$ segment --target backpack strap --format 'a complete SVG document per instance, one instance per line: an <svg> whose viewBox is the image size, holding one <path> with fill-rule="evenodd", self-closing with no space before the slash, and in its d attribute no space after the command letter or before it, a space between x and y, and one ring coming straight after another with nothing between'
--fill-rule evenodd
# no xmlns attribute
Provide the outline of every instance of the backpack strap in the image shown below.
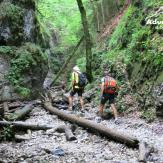
<svg viewBox="0 0 163 163"><path fill-rule="evenodd" d="M108 85L108 78L106 77L104 77L104 91L106 92Z"/></svg>

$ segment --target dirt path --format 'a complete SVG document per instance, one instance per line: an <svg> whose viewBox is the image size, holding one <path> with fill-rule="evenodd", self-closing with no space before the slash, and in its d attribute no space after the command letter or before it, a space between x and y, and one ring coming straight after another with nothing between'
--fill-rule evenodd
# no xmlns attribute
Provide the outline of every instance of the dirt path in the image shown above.
<svg viewBox="0 0 163 163"><path fill-rule="evenodd" d="M115 28L118 24L124 14L128 8L131 2L130 0L126 0L126 2L124 6L114 18L110 21L108 23L99 35L97 39L99 43L100 42L104 40L102 39L104 39L110 35L113 30L114 28L115 30Z"/></svg>
<svg viewBox="0 0 163 163"><path fill-rule="evenodd" d="M138 163L138 150L129 148L124 145L111 141L107 139L94 134L95 133L90 133L83 129L79 127L77 127L74 133L77 138L77 140L69 142L66 140L65 135L60 133L48 131L36 131L32 132L32 136L30 140L18 143L12 142L4 142L0 144L0 162L4 163L13 162L29 163L32 162L65 163L77 163L81 162L90 163ZM115 124L113 119L107 120L102 120L100 123L113 129L121 132L127 134L135 136L140 140L147 141L150 145L155 147L158 151L153 154L149 158L149 163L155 163L153 162L162 163L163 161L163 122L155 122L148 124L143 120L137 118L132 115L120 118L119 124ZM56 115L51 115L42 108L38 106L31 112L29 119L25 122L53 125L57 126L61 124L65 124L70 125L70 124L59 119ZM95 113L97 110L97 108L92 108L92 104L87 104L85 108L85 113L81 113L80 111L75 111L72 113L79 116L83 116L86 118L96 122L97 118ZM62 156L57 156L55 152L59 149L60 153L61 151ZM67 110L67 114L70 114Z"/></svg>

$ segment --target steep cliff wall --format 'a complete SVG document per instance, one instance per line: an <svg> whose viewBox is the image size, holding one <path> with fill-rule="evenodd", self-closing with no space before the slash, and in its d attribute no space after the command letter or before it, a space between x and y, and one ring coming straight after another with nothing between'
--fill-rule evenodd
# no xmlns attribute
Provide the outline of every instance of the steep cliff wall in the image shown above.
<svg viewBox="0 0 163 163"><path fill-rule="evenodd" d="M31 95L36 95L38 90L42 87L42 84L48 68L46 64L47 64L47 57L45 53L41 50L40 46L44 47L48 46L47 40L43 39L45 38L41 32L41 28L38 21L37 17L35 13L36 7L36 1L32 0L5 0L0 2L0 53L1 67L0 72L1 76L0 81L1 87L1 91L6 84L11 90L11 94L14 94L16 92L22 97L31 97ZM40 45L36 45L40 43Z"/></svg>
<svg viewBox="0 0 163 163"><path fill-rule="evenodd" d="M139 1L134 0L124 13L121 19L116 27L113 31L111 35L110 34L105 42L105 46L102 51L97 51L94 55L94 66L96 77L100 74L101 77L103 74L103 67L109 68L114 77L118 80L119 84L121 87L117 101L117 105L120 112L133 111L137 110L141 113L142 117L152 120L157 115L163 116L163 62L163 51L162 47L163 31L163 25L160 23L148 24L148 20L163 21L162 6L161 1L145 1L147 0Z"/></svg>

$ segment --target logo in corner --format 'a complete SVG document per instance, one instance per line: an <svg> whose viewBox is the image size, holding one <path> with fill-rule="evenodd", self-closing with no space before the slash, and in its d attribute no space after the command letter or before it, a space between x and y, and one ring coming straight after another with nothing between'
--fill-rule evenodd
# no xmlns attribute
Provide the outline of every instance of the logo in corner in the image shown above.
<svg viewBox="0 0 163 163"><path fill-rule="evenodd" d="M162 28L163 30L163 19L159 20L161 19L159 19L161 14L162 18L163 18L163 6L161 7L154 13L147 17L146 16L145 22L146 20L146 25L156 25L158 29L159 28Z"/></svg>

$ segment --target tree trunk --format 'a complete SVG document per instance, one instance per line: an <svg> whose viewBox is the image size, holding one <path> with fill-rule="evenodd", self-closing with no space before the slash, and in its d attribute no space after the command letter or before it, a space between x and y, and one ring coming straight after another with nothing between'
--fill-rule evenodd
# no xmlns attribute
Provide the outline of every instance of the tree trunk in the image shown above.
<svg viewBox="0 0 163 163"><path fill-rule="evenodd" d="M12 121L22 119L34 109L32 108L34 108L32 104L28 104L26 105L21 109L17 110L13 113L8 113L10 114L5 115L5 117L7 120L11 120Z"/></svg>
<svg viewBox="0 0 163 163"><path fill-rule="evenodd" d="M8 103L9 110L10 110L20 107L24 107L24 104L22 103L17 102L13 103ZM0 106L0 109L3 109L4 107L4 105L2 103Z"/></svg>
<svg viewBox="0 0 163 163"><path fill-rule="evenodd" d="M102 20L103 24L102 22L104 28L105 24L105 16L103 4L103 0L101 0L101 10L102 16Z"/></svg>
<svg viewBox="0 0 163 163"><path fill-rule="evenodd" d="M5 121L0 121L0 126L7 126L11 125L14 127L12 128L24 130L30 129L33 130L43 130L52 129L54 126L41 125L37 124L32 124L24 122L18 121L13 122Z"/></svg>
<svg viewBox="0 0 163 163"><path fill-rule="evenodd" d="M98 8L94 1L95 0L90 0L91 5L92 3L92 8L94 13L95 19L96 17L97 28L97 32L100 32L100 24L99 17ZM95 8L95 6L96 6L96 7Z"/></svg>
<svg viewBox="0 0 163 163"><path fill-rule="evenodd" d="M83 41L84 40L84 36L81 37L81 38L73 50L73 51L69 57L67 59L59 71L50 85L51 86L55 83L58 78L65 69L68 64L72 58L74 56L80 45Z"/></svg>
<svg viewBox="0 0 163 163"><path fill-rule="evenodd" d="M91 82L93 78L92 73L92 63L91 65L92 59L92 44L90 35L89 30L88 23L86 15L86 12L82 2L82 0L77 0L78 7L81 14L81 18L83 26L84 31L84 35L86 44L86 70L88 81Z"/></svg>
<svg viewBox="0 0 163 163"><path fill-rule="evenodd" d="M7 126L12 125L14 129L25 130L29 130L27 129L34 130L44 130L53 129L53 132L57 131L58 132L64 132L66 136L66 139L69 141L76 140L76 138L72 132L69 126L68 128L66 125L56 126L58 127L53 126L43 125L35 124L31 124L23 122L18 122L17 120L17 122L1 121L0 122L0 126ZM18 134L17 139L18 139L23 140L24 136L19 136Z"/></svg>
<svg viewBox="0 0 163 163"><path fill-rule="evenodd" d="M68 114L55 108L51 105L51 102L47 101L45 102L44 103L44 108L49 111L49 112L58 116L63 119L71 122L72 123L78 124L78 125L90 130L100 133L100 134L118 142L123 143L129 146L134 147L138 147L138 142L139 142L136 138L125 135L122 134L114 130L112 130L104 126L91 121L85 119L80 117L80 118L74 115Z"/></svg>

